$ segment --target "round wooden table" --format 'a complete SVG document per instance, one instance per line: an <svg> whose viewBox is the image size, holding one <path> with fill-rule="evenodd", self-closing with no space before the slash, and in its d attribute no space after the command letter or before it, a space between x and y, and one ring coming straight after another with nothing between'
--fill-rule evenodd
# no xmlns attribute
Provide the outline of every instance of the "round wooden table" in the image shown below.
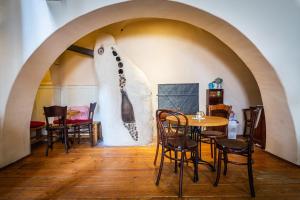
<svg viewBox="0 0 300 200"><path fill-rule="evenodd" d="M197 127L205 127L220 126L224 126L228 124L228 119L222 117L212 116L205 116L201 119L195 119L195 115L186 115L186 116L188 119L188 126ZM177 123L177 121L176 117L172 116L168 116L166 119L172 123L172 122ZM182 117L180 117L180 121L181 125L184 125L185 123L185 119Z"/></svg>
<svg viewBox="0 0 300 200"><path fill-rule="evenodd" d="M224 126L228 125L229 120L225 118L221 117L213 116L205 116L201 119L196 119L196 115L185 115L188 119L188 124L191 128L191 138L196 141L199 147L199 154L198 152L199 157L198 160L199 160L198 164L206 164L210 166L213 172L215 169L213 165L206 161L202 159L201 152L201 127ZM171 123L178 123L176 117L174 116L169 116L165 118ZM184 125L186 124L185 120L186 119L181 116L179 116L180 121L180 125Z"/></svg>

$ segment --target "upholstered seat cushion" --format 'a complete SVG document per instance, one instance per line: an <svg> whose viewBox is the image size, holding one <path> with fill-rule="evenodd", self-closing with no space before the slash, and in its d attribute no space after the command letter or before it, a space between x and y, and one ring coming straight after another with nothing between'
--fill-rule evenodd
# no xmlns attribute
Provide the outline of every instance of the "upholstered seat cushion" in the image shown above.
<svg viewBox="0 0 300 200"><path fill-rule="evenodd" d="M45 124L45 122L39 121L31 121L30 124L30 128L34 128L43 127Z"/></svg>
<svg viewBox="0 0 300 200"><path fill-rule="evenodd" d="M79 119L75 121L77 121L77 123L92 123L92 120L90 119Z"/></svg>
<svg viewBox="0 0 300 200"><path fill-rule="evenodd" d="M222 148L223 149L241 150L246 150L248 146L248 143L243 140L227 139L216 139L216 142L217 146Z"/></svg>
<svg viewBox="0 0 300 200"><path fill-rule="evenodd" d="M181 136L181 137L172 138L168 138L167 143L168 146L175 148L182 149L180 150L186 149L190 149L196 147L197 147L197 142L193 140L192 140L188 137Z"/></svg>
<svg viewBox="0 0 300 200"><path fill-rule="evenodd" d="M206 137L215 138L219 138L224 137L227 135L223 132L219 131L208 130L203 131L201 132L202 136Z"/></svg>

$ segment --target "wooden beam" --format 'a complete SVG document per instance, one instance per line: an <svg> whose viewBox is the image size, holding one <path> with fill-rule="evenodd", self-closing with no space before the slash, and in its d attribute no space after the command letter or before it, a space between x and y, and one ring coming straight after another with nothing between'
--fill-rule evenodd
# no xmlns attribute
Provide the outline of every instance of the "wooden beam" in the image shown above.
<svg viewBox="0 0 300 200"><path fill-rule="evenodd" d="M92 57L94 57L94 50L78 46L74 45L71 45L67 50L73 51L78 53Z"/></svg>

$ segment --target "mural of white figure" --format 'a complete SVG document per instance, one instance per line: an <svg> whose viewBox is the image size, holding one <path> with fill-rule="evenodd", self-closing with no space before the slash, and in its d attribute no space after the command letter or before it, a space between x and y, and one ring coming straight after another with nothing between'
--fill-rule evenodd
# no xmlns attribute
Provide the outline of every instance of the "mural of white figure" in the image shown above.
<svg viewBox="0 0 300 200"><path fill-rule="evenodd" d="M145 74L123 54L117 45L113 36L108 34L101 34L97 39L95 46L94 52L95 70L98 78L100 117L102 128L103 139L104 145L111 146L123 146L144 145L149 144L152 140L152 122L151 91Z"/></svg>

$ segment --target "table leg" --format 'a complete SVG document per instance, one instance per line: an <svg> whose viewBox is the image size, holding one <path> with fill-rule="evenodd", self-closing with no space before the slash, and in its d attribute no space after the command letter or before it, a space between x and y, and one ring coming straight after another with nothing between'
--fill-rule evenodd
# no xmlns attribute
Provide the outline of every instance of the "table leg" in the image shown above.
<svg viewBox="0 0 300 200"><path fill-rule="evenodd" d="M211 169L213 171L215 171L215 169L213 165L206 161L202 159L202 155L201 152L202 154L201 141L201 127L191 127L191 139L192 139L197 142L198 146L199 153L198 154L198 164L204 164L208 165ZM196 155L192 154L192 158Z"/></svg>

